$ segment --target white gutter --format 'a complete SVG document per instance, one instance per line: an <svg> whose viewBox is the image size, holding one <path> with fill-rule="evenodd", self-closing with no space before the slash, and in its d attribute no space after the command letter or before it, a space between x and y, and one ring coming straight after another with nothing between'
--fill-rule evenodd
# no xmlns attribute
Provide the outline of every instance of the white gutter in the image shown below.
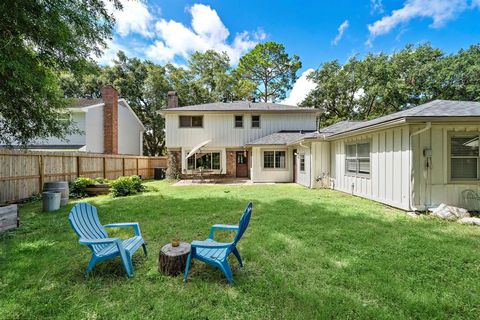
<svg viewBox="0 0 480 320"><path fill-rule="evenodd" d="M431 129L431 122L426 122L425 127L417 131L412 133L409 140L410 146L410 160L409 158L410 166L410 176L411 174L410 181L410 200L409 202L410 210L414 211L418 211L414 204L413 195L414 194L413 189L414 188L413 181L413 137Z"/></svg>

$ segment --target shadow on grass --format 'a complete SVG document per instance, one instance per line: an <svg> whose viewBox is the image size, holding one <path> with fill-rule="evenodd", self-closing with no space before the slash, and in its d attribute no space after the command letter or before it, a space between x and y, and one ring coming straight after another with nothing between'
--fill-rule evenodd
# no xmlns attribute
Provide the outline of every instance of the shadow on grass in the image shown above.
<svg viewBox="0 0 480 320"><path fill-rule="evenodd" d="M396 310L405 317L413 317L470 314L474 310L468 302L472 293L479 294L479 273L464 274L469 270L478 270L477 263L480 258L478 233L475 229L424 219L412 219L398 212L370 202L329 192L318 193L295 190L301 194L299 201L288 194L256 194L255 190L238 189L230 192L205 188L200 195L194 193L184 194L184 188L174 193L151 193L125 198L99 198L86 200L97 206L102 223L138 221L149 249L149 258L144 258L140 249L134 257L135 279L127 280L119 259L103 262L96 266L89 280L84 280L84 272L90 256L89 249L80 245L68 223L68 212L72 205L55 213L37 214L38 207L31 206L30 214L21 230L0 241L0 263L5 271L0 277L2 285L14 285L15 305L20 308L32 301L43 302L47 293L59 297L63 295L79 297L76 290L90 294L103 287L104 299L120 299L114 292L112 285L126 291L139 290L149 295L163 296L168 293L181 301L184 297L214 291L243 296L246 302L254 296L258 314L285 316L296 314L305 317L375 317L381 315L386 317ZM174 237L187 241L206 239L211 225L215 223L237 224L246 203L251 200L255 203L250 225L239 246L246 267L242 268L232 259L235 287L227 287L220 271L196 261L187 287L181 286L181 277L174 279L158 275L156 268L159 248ZM111 237L129 237L131 233L125 230L112 230ZM233 236L229 233L220 235L221 241ZM93 303L86 297L84 303ZM178 301L179 308L185 305ZM37 314L32 309L30 315Z"/></svg>

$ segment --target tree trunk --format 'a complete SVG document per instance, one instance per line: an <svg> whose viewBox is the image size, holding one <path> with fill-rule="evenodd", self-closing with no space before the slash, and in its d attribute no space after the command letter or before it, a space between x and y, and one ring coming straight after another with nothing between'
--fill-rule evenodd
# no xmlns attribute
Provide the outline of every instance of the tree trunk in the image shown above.
<svg viewBox="0 0 480 320"><path fill-rule="evenodd" d="M166 275L175 276L180 274L184 272L186 265L187 258L190 252L190 243L181 242L178 247L173 247L170 243L162 247L159 254L158 265L158 271Z"/></svg>

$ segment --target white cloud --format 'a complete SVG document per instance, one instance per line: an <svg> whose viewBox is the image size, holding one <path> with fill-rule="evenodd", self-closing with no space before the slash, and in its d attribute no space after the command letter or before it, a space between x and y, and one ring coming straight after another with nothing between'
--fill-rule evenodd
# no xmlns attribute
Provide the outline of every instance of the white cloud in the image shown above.
<svg viewBox="0 0 480 320"><path fill-rule="evenodd" d="M312 90L316 87L315 83L306 77L311 74L315 70L310 68L303 72L294 85L288 97L281 103L289 105L297 105L303 101L308 94Z"/></svg>
<svg viewBox="0 0 480 320"><path fill-rule="evenodd" d="M108 65L112 66L113 65L113 61L117 56L118 51L122 51L129 55L129 50L125 47L117 42L115 39L110 39L112 40L107 41L107 47L103 52L103 54L99 57L94 57L94 59L98 64L103 65Z"/></svg>
<svg viewBox="0 0 480 320"><path fill-rule="evenodd" d="M392 11L390 15L385 16L372 24L368 25L369 37L366 45L371 45L374 38L381 35L387 34L399 25L404 24L415 18L431 18L433 21L430 27L439 28L449 21L454 19L462 12L470 8L473 8L480 0L472 0L469 6L469 0L407 0L404 4L402 8Z"/></svg>
<svg viewBox="0 0 480 320"><path fill-rule="evenodd" d="M333 45L337 45L338 43L342 38L344 33L349 26L349 22L350 21L346 20L338 27L338 32L336 36L333 40L332 43Z"/></svg>
<svg viewBox="0 0 480 320"><path fill-rule="evenodd" d="M251 36L249 32L243 32L236 34L232 42L228 43L230 33L221 20L216 11L209 6L200 4L195 4L187 10L192 15L191 26L189 27L177 21L161 19L155 24L156 36L158 37L154 43L147 48L146 53L147 57L155 61L162 62L168 62L178 56L187 59L191 53L197 51L204 52L209 49L212 49L219 52L226 52L230 58L232 64L236 64L241 56L256 45L259 40L263 40L266 36L264 32L260 29Z"/></svg>
<svg viewBox="0 0 480 320"><path fill-rule="evenodd" d="M114 15L116 21L115 26L117 33L123 37L131 33L137 33L147 37L153 36L150 29L153 17L148 8L146 3L142 0L131 1L127 0L120 0L124 10L118 10L114 8L112 1L104 0L108 11Z"/></svg>
<svg viewBox="0 0 480 320"><path fill-rule="evenodd" d="M384 11L384 7L382 1L383 0L371 0L370 3L371 10L370 13L372 14L379 13L383 13Z"/></svg>

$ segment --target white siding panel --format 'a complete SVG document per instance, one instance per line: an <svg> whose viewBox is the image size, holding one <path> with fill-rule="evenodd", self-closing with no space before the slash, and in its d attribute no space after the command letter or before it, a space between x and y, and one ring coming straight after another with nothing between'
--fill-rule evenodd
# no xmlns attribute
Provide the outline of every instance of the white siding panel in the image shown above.
<svg viewBox="0 0 480 320"><path fill-rule="evenodd" d="M119 104L118 107L118 150L119 154L141 155L142 149L140 135L143 131L143 128L132 113L125 105Z"/></svg>
<svg viewBox="0 0 480 320"><path fill-rule="evenodd" d="M212 140L209 146L222 147L241 147L254 140L282 130L315 130L316 122L316 116L310 113L300 114L293 114L260 114L261 118L261 128L251 128L251 115L247 114L244 115L244 128L234 128L234 114L204 114L203 124L203 128L179 128L179 116L175 114L169 114L165 116L166 124L166 144L167 148L177 148L184 147L189 148L207 140Z"/></svg>
<svg viewBox="0 0 480 320"><path fill-rule="evenodd" d="M254 182L292 182L293 160L293 148L268 148L252 147L252 159L251 180ZM267 150L286 151L286 169L263 169L263 151Z"/></svg>
<svg viewBox="0 0 480 320"><path fill-rule="evenodd" d="M408 149L409 143L409 129L407 125L402 127L389 129L376 132L366 135L361 135L333 141L331 149L336 154L330 156L335 162L336 170L332 170L332 177L335 183L335 189L371 199L390 205L407 210L409 209L409 195L408 178L410 173L409 168L409 153ZM369 177L356 176L347 176L345 170L345 143L363 140L369 140L371 144L371 173Z"/></svg>

